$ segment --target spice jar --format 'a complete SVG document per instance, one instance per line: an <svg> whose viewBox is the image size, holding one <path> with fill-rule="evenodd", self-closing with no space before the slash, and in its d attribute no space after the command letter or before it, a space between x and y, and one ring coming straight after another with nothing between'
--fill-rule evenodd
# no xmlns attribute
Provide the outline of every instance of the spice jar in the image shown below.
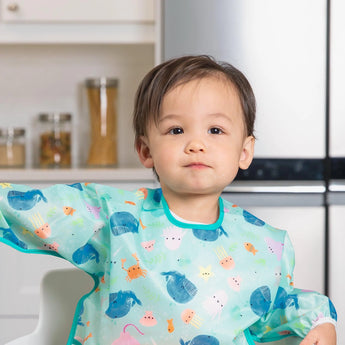
<svg viewBox="0 0 345 345"><path fill-rule="evenodd" d="M0 129L0 168L23 168L25 165L25 129L21 128L8 128L6 129Z"/></svg>
<svg viewBox="0 0 345 345"><path fill-rule="evenodd" d="M39 163L41 168L69 168L71 165L71 114L67 113L41 113L39 116L40 133L39 138L40 138Z"/></svg>
<svg viewBox="0 0 345 345"><path fill-rule="evenodd" d="M117 108L116 110L118 80L113 78L106 78L87 79L85 82L87 94L91 132L91 140L88 158L87 165L93 167L111 167L117 165Z"/></svg>

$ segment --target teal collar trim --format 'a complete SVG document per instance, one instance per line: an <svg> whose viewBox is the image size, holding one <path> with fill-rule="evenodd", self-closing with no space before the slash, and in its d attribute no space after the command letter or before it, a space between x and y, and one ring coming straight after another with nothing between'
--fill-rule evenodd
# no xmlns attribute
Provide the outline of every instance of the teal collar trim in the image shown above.
<svg viewBox="0 0 345 345"><path fill-rule="evenodd" d="M211 224L200 224L186 223L176 219L171 213L168 206L163 194L162 195L162 201L164 212L170 222L175 225L181 228L197 229L204 230L213 230L217 229L222 225L224 217L224 209L223 202L222 198L219 198L219 215L218 219L215 223Z"/></svg>
<svg viewBox="0 0 345 345"><path fill-rule="evenodd" d="M253 339L249 330L250 329L246 329L245 331L244 329L244 334L248 343L248 345L256 345Z"/></svg>

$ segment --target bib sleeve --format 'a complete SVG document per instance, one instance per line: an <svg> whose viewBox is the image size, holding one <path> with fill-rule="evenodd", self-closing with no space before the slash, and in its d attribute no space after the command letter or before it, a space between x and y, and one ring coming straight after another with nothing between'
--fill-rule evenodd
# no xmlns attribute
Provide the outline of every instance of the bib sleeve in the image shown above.
<svg viewBox="0 0 345 345"><path fill-rule="evenodd" d="M322 323L328 322L336 324L337 316L335 308L329 298L316 292L294 288L293 284L294 252L291 241L286 233L281 265L281 280L275 296L271 296L271 306L269 312L263 316L254 324L249 328L257 341L274 341L286 336L292 335L304 338L311 329Z"/></svg>
<svg viewBox="0 0 345 345"><path fill-rule="evenodd" d="M109 221L109 214L116 210L119 202L128 199L131 204L134 193L122 191L117 189L94 184L55 185L44 189L34 189L28 186L0 183L0 242L4 242L18 250L25 252L49 254L61 257L69 261L76 266L91 274L96 274L104 270L104 264L109 256L110 248Z"/></svg>

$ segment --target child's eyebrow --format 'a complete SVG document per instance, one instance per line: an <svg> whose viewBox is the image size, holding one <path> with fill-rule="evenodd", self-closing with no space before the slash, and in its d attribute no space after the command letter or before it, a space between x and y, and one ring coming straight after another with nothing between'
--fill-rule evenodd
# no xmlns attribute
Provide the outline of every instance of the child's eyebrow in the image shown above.
<svg viewBox="0 0 345 345"><path fill-rule="evenodd" d="M220 120L224 120L230 123L233 123L233 120L231 116L227 115L224 113L213 113L208 115L213 119L218 120L218 119Z"/></svg>
<svg viewBox="0 0 345 345"><path fill-rule="evenodd" d="M163 115L158 119L158 123L159 123L170 120L177 120L184 117L183 115L173 114L165 114L167 115Z"/></svg>
<svg viewBox="0 0 345 345"><path fill-rule="evenodd" d="M185 117L184 116L183 114L166 114L164 115L163 115L159 118L158 123L169 120L177 120ZM206 114L206 116L216 119L224 119L230 122L233 122L232 118L224 113L209 113L211 114Z"/></svg>

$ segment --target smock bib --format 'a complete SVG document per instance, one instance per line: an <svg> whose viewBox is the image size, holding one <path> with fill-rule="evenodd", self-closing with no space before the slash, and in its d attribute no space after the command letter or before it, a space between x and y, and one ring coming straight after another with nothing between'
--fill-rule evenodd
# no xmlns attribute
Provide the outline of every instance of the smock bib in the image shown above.
<svg viewBox="0 0 345 345"><path fill-rule="evenodd" d="M78 304L68 344L103 345L152 345L156 344L179 345L207 345L254 344L253 340L275 340L288 335L304 336L321 320L335 323L336 315L334 307L328 298L318 293L296 289L293 285L294 252L287 233L271 226L239 207L219 198L219 217L216 223L209 225L187 223L176 218L170 211L160 189L141 189L131 192L96 184L77 184L70 185L57 185L41 190L19 185L1 184L0 193L0 241L22 251L38 253L43 252L62 257L90 275L96 283L91 293L83 297Z"/></svg>

